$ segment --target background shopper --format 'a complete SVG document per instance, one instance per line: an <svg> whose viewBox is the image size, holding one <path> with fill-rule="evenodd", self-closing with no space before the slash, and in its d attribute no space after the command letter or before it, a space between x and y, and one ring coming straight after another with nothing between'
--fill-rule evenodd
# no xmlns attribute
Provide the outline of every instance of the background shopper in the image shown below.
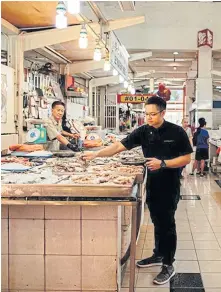
<svg viewBox="0 0 221 292"><path fill-rule="evenodd" d="M138 146L142 146L143 153L147 160L148 173L147 182L147 203L149 208L152 221L154 225L155 241L155 248L151 257L137 262L137 267L148 267L156 265L161 265L162 269L153 282L160 285L167 283L175 275L175 271L173 265L177 242L176 226L175 221L175 213L179 199L180 191L179 168L189 163L191 159L192 148L186 133L182 128L174 124L165 121L164 118L166 111L166 103L162 98L154 96L148 99L145 106L147 124L140 127L135 130L123 140L97 152L89 152L82 155L83 160L91 160L100 157L112 156L120 152L134 148Z"/></svg>
<svg viewBox="0 0 221 292"><path fill-rule="evenodd" d="M207 130L205 129L206 125L206 122L204 118L200 118L198 122L199 122L199 127L194 135L195 135L194 138L196 141L196 152L195 159L192 170L192 174L191 172L190 175L194 175L194 171L197 169L198 165L199 162L200 164L200 176L203 177L204 175L205 161L209 159L208 148L209 150L209 134Z"/></svg>
<svg viewBox="0 0 221 292"><path fill-rule="evenodd" d="M192 143L192 134L191 130L189 126L188 118L183 118L182 122L182 126L186 133L189 139L191 146L193 146ZM183 177L182 173L184 169L187 166L184 166L180 168L180 178L184 178Z"/></svg>

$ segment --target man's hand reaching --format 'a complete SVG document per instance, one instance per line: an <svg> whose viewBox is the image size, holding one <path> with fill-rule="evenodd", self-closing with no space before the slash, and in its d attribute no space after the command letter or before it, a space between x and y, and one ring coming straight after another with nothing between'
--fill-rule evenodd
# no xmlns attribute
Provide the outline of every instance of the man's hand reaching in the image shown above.
<svg viewBox="0 0 221 292"><path fill-rule="evenodd" d="M89 161L94 159L97 158L97 152L86 152L82 154L81 159L85 161Z"/></svg>

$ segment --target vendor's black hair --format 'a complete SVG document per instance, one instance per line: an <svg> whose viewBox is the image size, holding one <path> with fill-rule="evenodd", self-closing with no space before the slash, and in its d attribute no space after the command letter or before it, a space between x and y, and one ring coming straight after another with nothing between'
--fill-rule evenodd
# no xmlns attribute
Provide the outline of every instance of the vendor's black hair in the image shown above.
<svg viewBox="0 0 221 292"><path fill-rule="evenodd" d="M148 98L145 103L145 105L156 105L160 111L166 110L166 101L160 97L156 96L151 96L153 97Z"/></svg>
<svg viewBox="0 0 221 292"><path fill-rule="evenodd" d="M65 109L65 104L61 101L56 101L52 103L52 109L53 109L58 105L62 105Z"/></svg>

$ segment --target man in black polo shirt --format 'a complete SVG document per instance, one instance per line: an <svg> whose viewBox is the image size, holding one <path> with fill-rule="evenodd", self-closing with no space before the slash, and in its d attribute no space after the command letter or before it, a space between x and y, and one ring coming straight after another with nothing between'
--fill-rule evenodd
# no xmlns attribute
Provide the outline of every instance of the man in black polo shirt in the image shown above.
<svg viewBox="0 0 221 292"><path fill-rule="evenodd" d="M175 218L175 213L179 199L180 193L179 168L190 163L191 159L192 148L186 133L182 128L174 124L168 122L164 120L166 109L166 103L162 98L154 96L148 99L145 106L147 124L138 128L120 142L118 142L100 151L91 153L85 153L82 159L91 160L97 157L102 157L111 156L122 151L129 150L138 146L142 147L143 153L147 160L148 173L147 184L147 203L149 208L152 221L154 225L155 245L153 256L137 262L137 267L148 267L158 265L162 265L162 269L153 282L160 285L166 283L176 274L173 265L177 242Z"/></svg>

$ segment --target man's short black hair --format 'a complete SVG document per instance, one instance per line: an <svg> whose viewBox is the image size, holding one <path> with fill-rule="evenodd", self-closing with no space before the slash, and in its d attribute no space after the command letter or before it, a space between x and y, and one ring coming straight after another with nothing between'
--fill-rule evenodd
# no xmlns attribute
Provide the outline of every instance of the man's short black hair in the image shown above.
<svg viewBox="0 0 221 292"><path fill-rule="evenodd" d="M145 105L156 105L160 111L166 110L166 101L160 97L156 96L151 96L153 97L148 98L146 101Z"/></svg>
<svg viewBox="0 0 221 292"><path fill-rule="evenodd" d="M52 109L53 109L58 105L62 105L65 109L65 104L61 101L56 101L52 103Z"/></svg>

